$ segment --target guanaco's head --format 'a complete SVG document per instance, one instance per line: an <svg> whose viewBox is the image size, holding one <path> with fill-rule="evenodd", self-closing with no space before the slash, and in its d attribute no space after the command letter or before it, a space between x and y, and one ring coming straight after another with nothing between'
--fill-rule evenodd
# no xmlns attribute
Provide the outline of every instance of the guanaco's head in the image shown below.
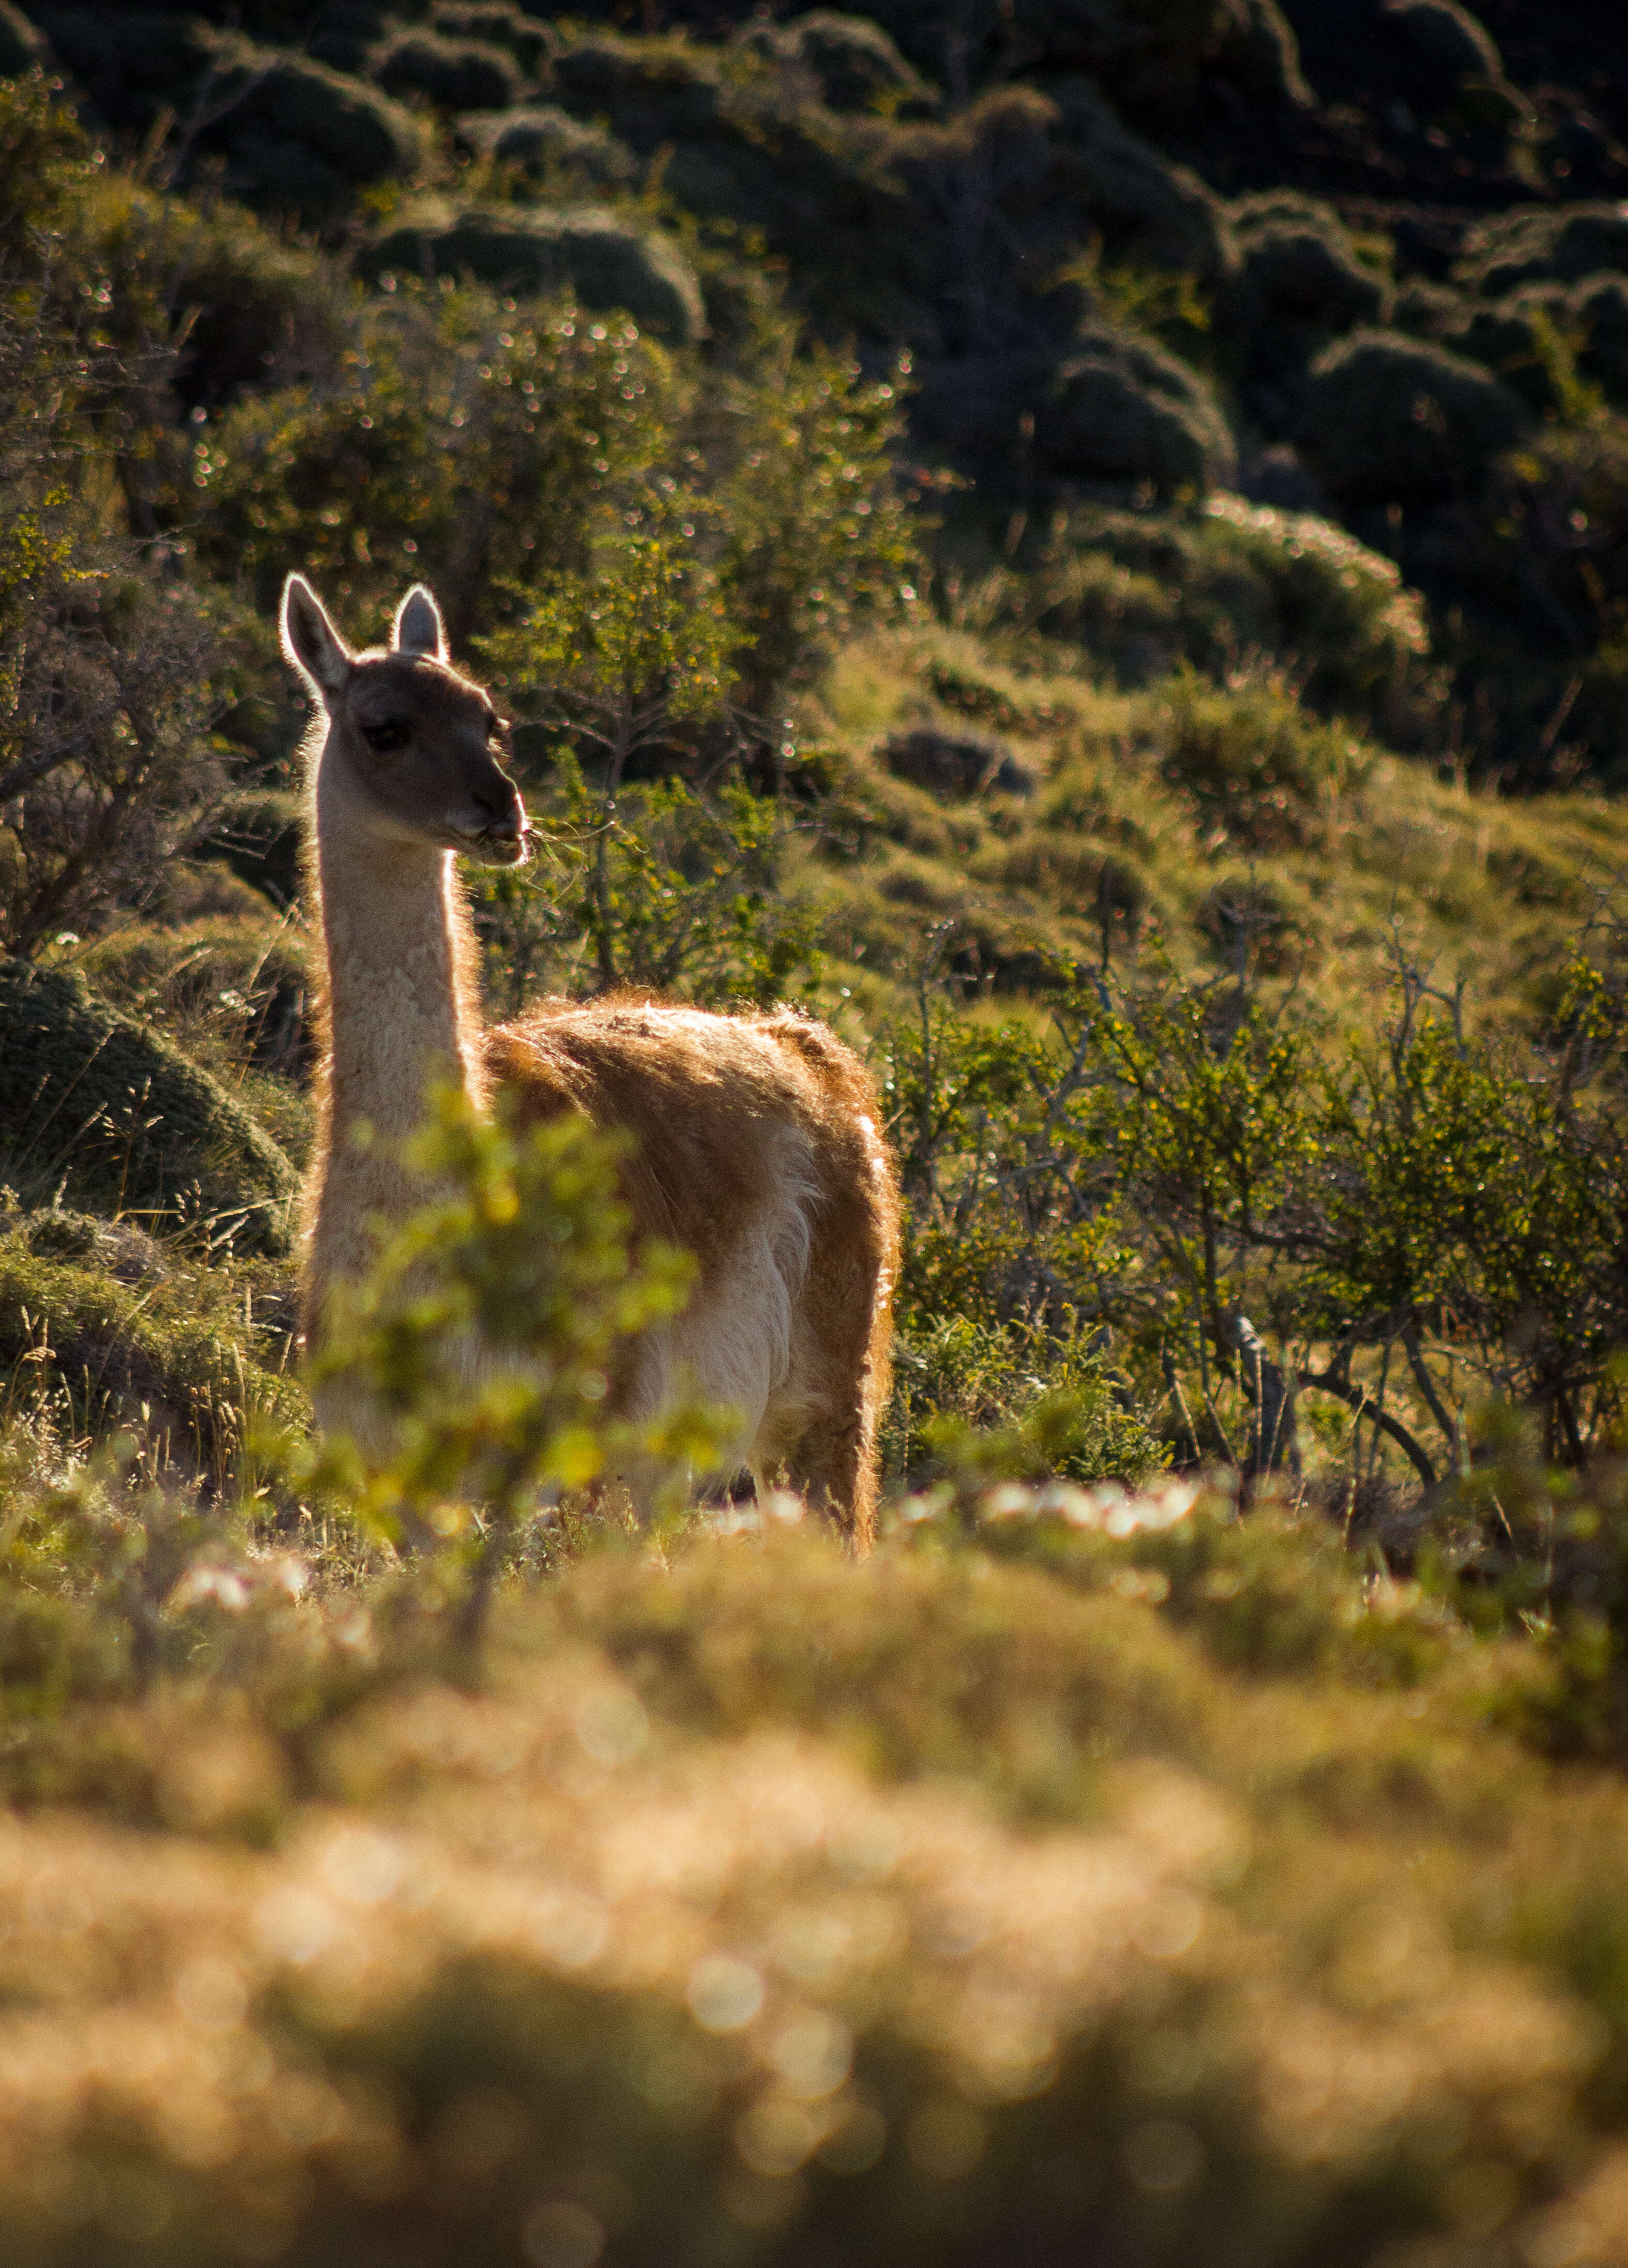
<svg viewBox="0 0 1628 2268"><path fill-rule="evenodd" d="M485 691L450 666L441 615L432 594L421 585L410 589L395 613L390 647L353 653L344 644L310 585L295 573L284 586L281 620L283 649L326 711L330 725L321 758L324 777L343 793L350 819L382 838L463 852L488 864L518 865L528 856L527 817L519 794L498 762L505 729Z"/></svg>

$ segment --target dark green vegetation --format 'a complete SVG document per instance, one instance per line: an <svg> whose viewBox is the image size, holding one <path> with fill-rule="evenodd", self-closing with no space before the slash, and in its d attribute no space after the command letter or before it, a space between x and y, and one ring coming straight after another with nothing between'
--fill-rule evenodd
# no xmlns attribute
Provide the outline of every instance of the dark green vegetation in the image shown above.
<svg viewBox="0 0 1628 2268"><path fill-rule="evenodd" d="M883 4L865 17L677 4L537 14L505 0L0 11L0 2257L34 2268L881 2263L1606 2268L1627 2253L1628 969L1622 922L1628 516L1628 49L1598 11L1441 0ZM848 1564L786 1502L664 1510L642 1538L581 1492L630 1447L704 1463L708 1412L635 1445L603 1415L606 1367L682 1290L681 1258L628 1253L609 1153L568 1129L529 1143L443 1108L420 1153L443 1179L320 1359L387 1401L397 1437L373 1462L309 1437L290 1248L315 1048L294 697L269 623L295 565L362 638L418 576L507 711L541 857L474 880L490 1012L630 982L714 1005L797 998L835 1022L873 1065L909 1197L883 1538ZM454 1358L468 1326L543 1359L473 1389Z"/></svg>

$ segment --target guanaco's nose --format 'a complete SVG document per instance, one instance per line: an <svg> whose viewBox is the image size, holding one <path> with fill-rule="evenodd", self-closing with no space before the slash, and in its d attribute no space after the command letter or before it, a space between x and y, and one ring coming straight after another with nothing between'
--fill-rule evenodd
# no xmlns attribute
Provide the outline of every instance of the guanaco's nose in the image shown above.
<svg viewBox="0 0 1628 2268"><path fill-rule="evenodd" d="M514 830L523 825L523 810L518 791L502 775L495 773L490 780L471 788L470 800L485 829Z"/></svg>

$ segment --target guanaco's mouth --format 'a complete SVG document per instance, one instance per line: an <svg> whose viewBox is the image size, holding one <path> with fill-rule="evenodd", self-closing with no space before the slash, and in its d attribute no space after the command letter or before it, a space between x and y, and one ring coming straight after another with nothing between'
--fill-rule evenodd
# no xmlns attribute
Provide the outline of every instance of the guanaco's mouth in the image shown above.
<svg viewBox="0 0 1628 2268"><path fill-rule="evenodd" d="M500 866L516 866L525 864L530 857L531 830L528 826L517 829L488 829L476 834L458 834L456 846L462 854L483 864Z"/></svg>

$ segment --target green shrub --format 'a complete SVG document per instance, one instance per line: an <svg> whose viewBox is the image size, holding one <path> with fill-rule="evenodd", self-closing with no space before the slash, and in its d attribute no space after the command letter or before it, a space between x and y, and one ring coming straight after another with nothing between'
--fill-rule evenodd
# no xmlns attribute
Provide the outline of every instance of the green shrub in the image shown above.
<svg viewBox="0 0 1628 2268"><path fill-rule="evenodd" d="M1212 394L1193 371L1153 341L1107 325L1087 326L1064 357L1034 417L1034 447L1039 464L1057 475L1145 488L1164 497L1180 490L1202 490L1224 475L1232 464L1232 440Z"/></svg>
<svg viewBox="0 0 1628 2268"><path fill-rule="evenodd" d="M578 1113L528 1124L513 1110L483 1121L459 1092L439 1091L407 1154L432 1196L404 1222L380 1228L376 1261L363 1284L341 1283L328 1293L314 1366L331 1465L349 1481L353 1513L391 1536L463 1538L475 1563L462 1638L474 1649L503 1553L541 1505L641 1469L650 1476L639 1509L648 1518L657 1482L676 1481L681 1496L692 1468L709 1469L726 1438L725 1416L667 1408L641 1424L613 1415L608 1393L636 1339L685 1307L696 1270L690 1257L654 1238L630 1243L631 1215L618 1190L625 1138L599 1130ZM483 1369L468 1359L472 1343L489 1358Z"/></svg>
<svg viewBox="0 0 1628 2268"><path fill-rule="evenodd" d="M869 379L854 360L818 347L794 359L784 340L762 373L726 475L714 490L723 529L718 585L740 644L732 658L743 710L763 728L775 733L790 695L807 685L843 639L866 622L906 615L915 603L919 556L914 526L893 463L903 431L897 379Z"/></svg>
<svg viewBox="0 0 1628 2268"><path fill-rule="evenodd" d="M1313 365L1306 387L1296 436L1300 453L1332 494L1347 503L1440 497L1474 486L1490 460L1520 437L1529 416L1518 396L1479 365L1435 345L1381 331L1360 333L1327 350Z"/></svg>
<svg viewBox="0 0 1628 2268"><path fill-rule="evenodd" d="M47 1211L21 1217L0 1213L0 1371L7 1406L36 1409L70 1441L124 1429L140 1440L154 1465L225 1484L236 1468L256 1424L300 1422L306 1404L285 1369L292 1336L291 1286L245 1271L240 1283L194 1260L170 1266L158 1247L128 1223ZM253 1321L257 1290L262 1322Z"/></svg>
<svg viewBox="0 0 1628 2268"><path fill-rule="evenodd" d="M215 1238L247 1251L286 1252L297 1178L286 1158L225 1088L136 1021L103 1005L75 976L10 961L0 963L0 1018L7 1074L0 1087L0 1135L8 1154L4 1177L46 1197L61 1187L83 1204L164 1219L195 1220Z"/></svg>
<svg viewBox="0 0 1628 2268"><path fill-rule="evenodd" d="M1259 850L1304 843L1316 836L1336 799L1363 779L1371 761L1348 729L1310 717L1282 683L1269 678L1246 680L1222 689L1188 674L1145 702L1138 733L1153 751L1166 781L1191 797L1203 818L1241 847Z"/></svg>
<svg viewBox="0 0 1628 2268"><path fill-rule="evenodd" d="M1092 1334L1074 1325L1057 1336L1021 1323L996 1324L953 1314L903 1331L895 1345L895 1390L882 1428L883 1466L891 1482L919 1489L946 1476L965 1487L1002 1479L1033 1481L1056 1476L1084 1484L1109 1476L1133 1483L1144 1480L1163 1462L1163 1451Z"/></svg>
<svg viewBox="0 0 1628 2268"><path fill-rule="evenodd" d="M217 413L248 392L303 381L331 382L353 335L355 288L309 247L295 246L232 201L216 200L206 207L173 196L158 196L117 177L82 201L78 225L86 255L118 282L118 308L111 321L136 355L168 335L179 342L168 382L183 407Z"/></svg>
<svg viewBox="0 0 1628 2268"><path fill-rule="evenodd" d="M695 275L675 244L659 232L598 208L504 208L454 211L442 203L410 209L363 255L362 270L374 280L382 275L466 276L509 292L568 294L594 312L626 311L640 324L681 344L695 341L705 329L704 310Z"/></svg>
<svg viewBox="0 0 1628 2268"><path fill-rule="evenodd" d="M200 559L209 571L242 579L269 615L291 557L351 606L393 606L407 573L424 577L438 592L454 645L516 608L503 590L579 560L592 516L664 446L671 369L659 350L622 324L584 323L568 311L506 315L490 301L399 292L387 299L343 390L293 389L247 402L203 434L193 460L191 505Z"/></svg>
<svg viewBox="0 0 1628 2268"><path fill-rule="evenodd" d="M1422 689L1418 666L1431 647L1423 600L1404 586L1396 566L1330 521L1310 514L1280 512L1224 494L1209 498L1197 542L1201 578L1207 568L1230 615L1233 636L1245 651L1252 646L1280 658L1302 682L1305 697L1319 709L1373 717L1394 727L1401 722L1412 690ZM1257 612L1238 586L1239 570L1245 569L1266 603Z"/></svg>
<svg viewBox="0 0 1628 2268"><path fill-rule="evenodd" d="M1207 498L1200 512L1125 513L1094 510L1072 514L1052 540L1016 605L1020 615L1052 637L1076 641L1135 684L1163 675L1181 659L1219 676L1260 657L1282 667L1317 710L1365 718L1387 738L1406 746L1425 736L1431 718L1433 683L1425 666L1431 646L1423 601L1404 586L1396 565L1326 519L1249 504L1224 490Z"/></svg>

